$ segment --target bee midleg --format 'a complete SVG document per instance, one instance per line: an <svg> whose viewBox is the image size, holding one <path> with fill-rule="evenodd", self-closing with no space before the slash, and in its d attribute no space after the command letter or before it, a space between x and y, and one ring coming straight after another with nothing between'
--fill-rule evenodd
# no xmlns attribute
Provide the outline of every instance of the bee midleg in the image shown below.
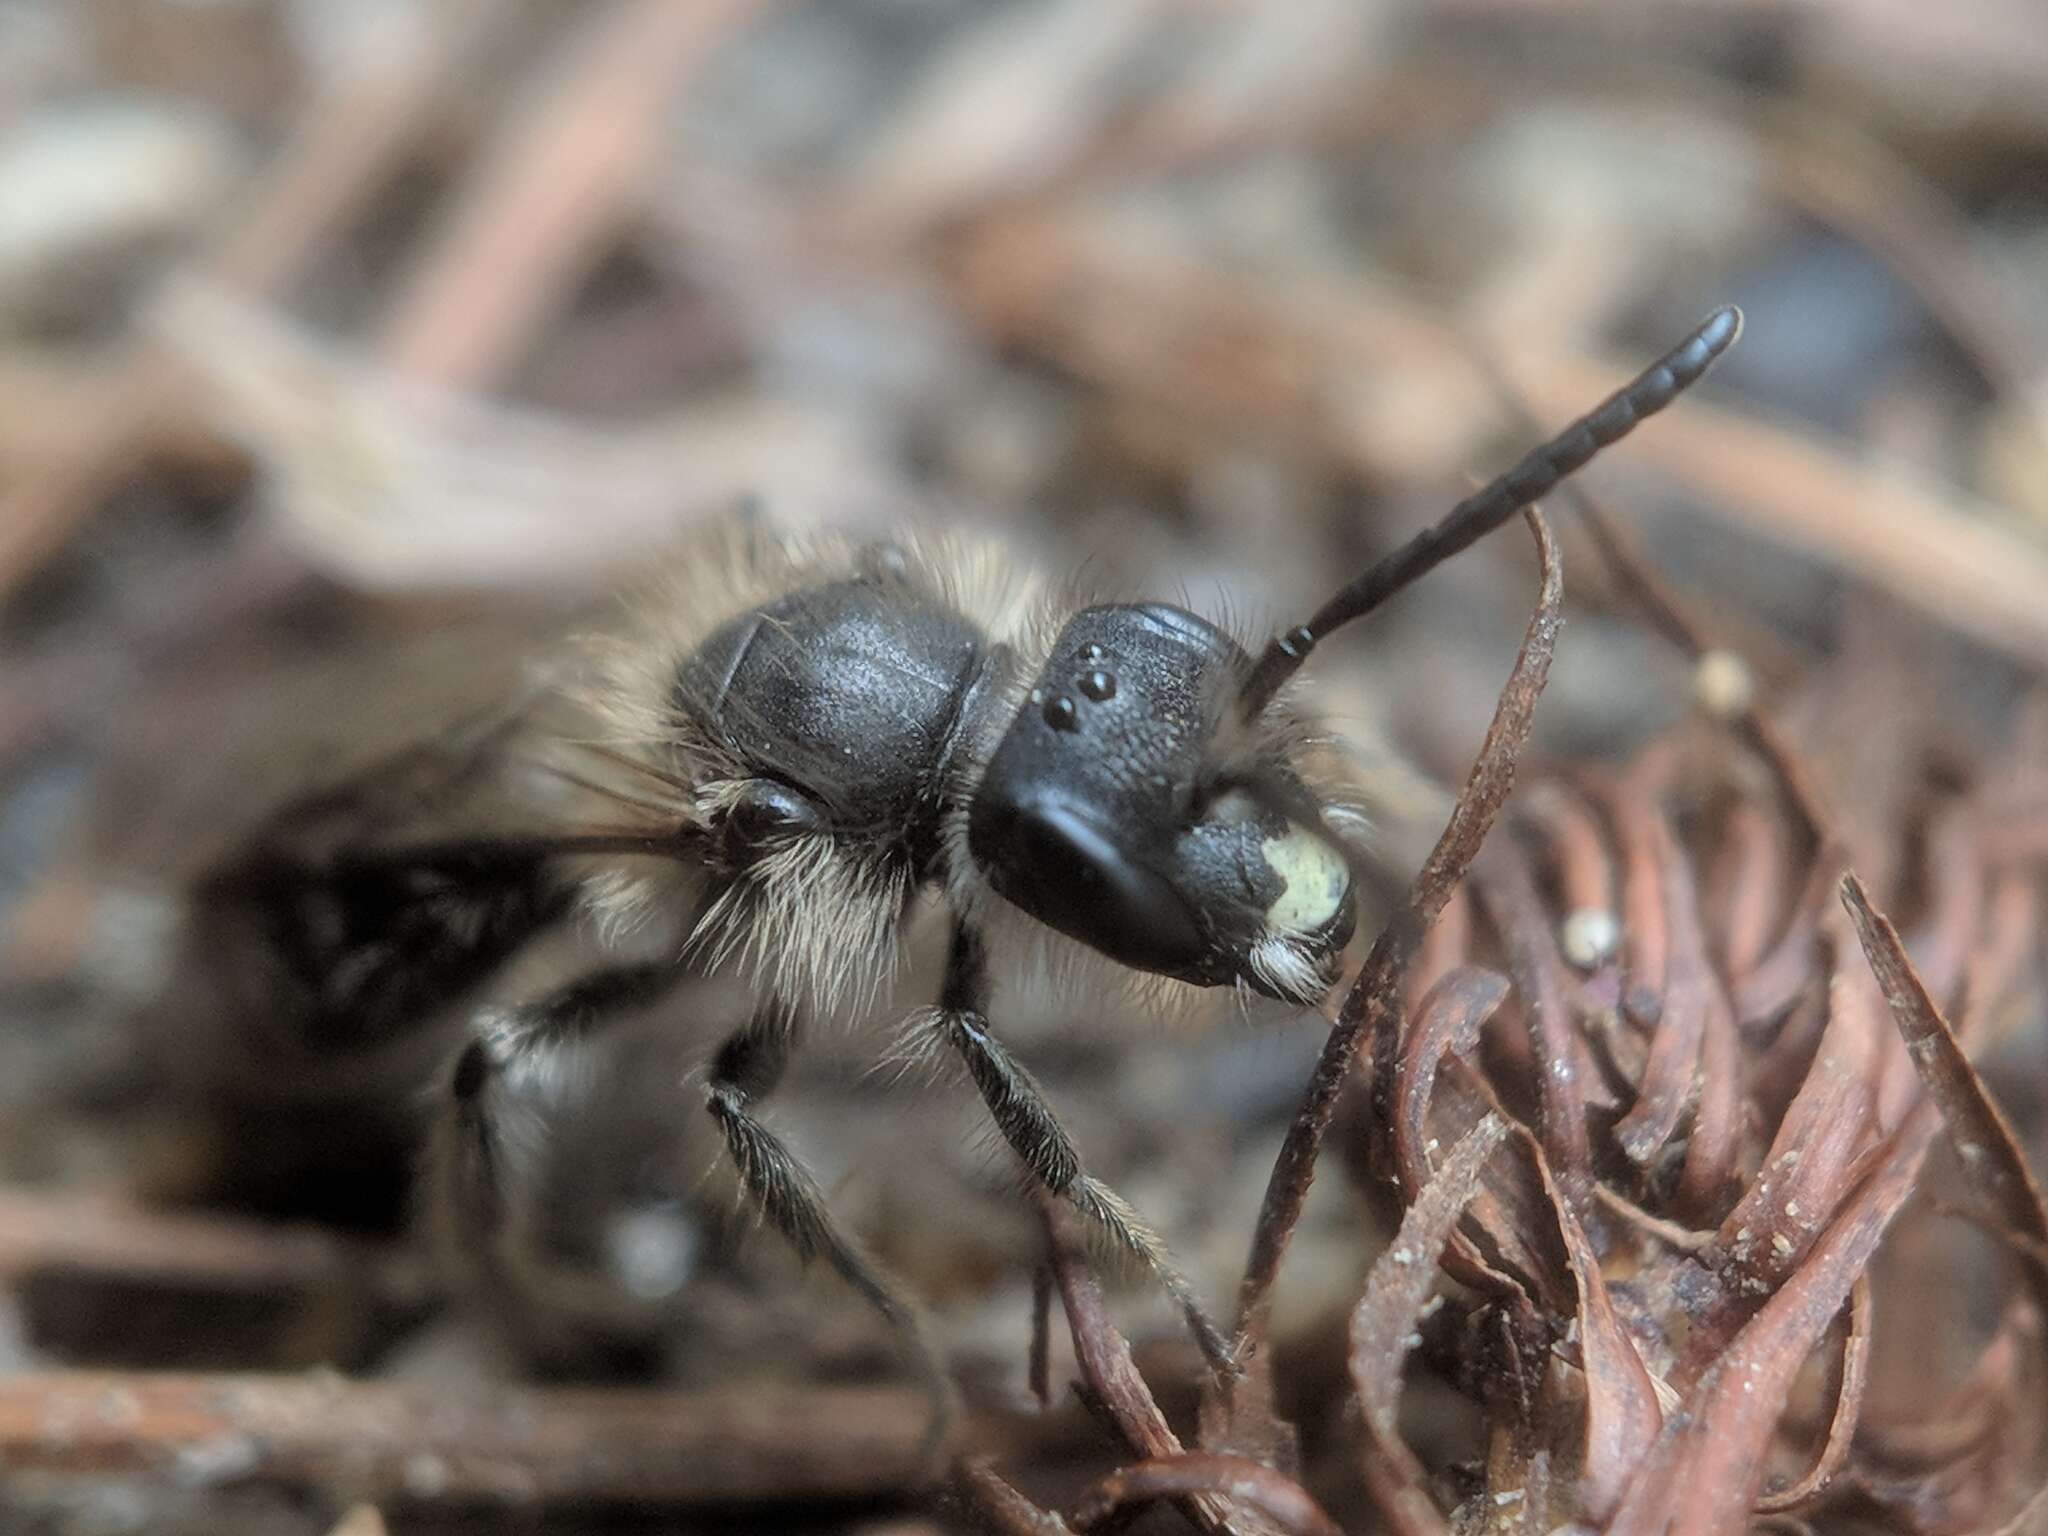
<svg viewBox="0 0 2048 1536"><path fill-rule="evenodd" d="M749 1198L806 1262L821 1257L902 1335L934 1391L933 1442L942 1435L953 1414L953 1393L942 1357L930 1337L921 1308L879 1262L833 1220L816 1179L789 1148L753 1113L753 1104L776 1087L797 1044L800 1026L796 1012L780 999L764 997L747 1023L727 1038L716 1053L706 1085L706 1105L718 1125Z"/></svg>
<svg viewBox="0 0 2048 1536"><path fill-rule="evenodd" d="M572 1047L661 998L690 973L677 959L608 966L569 981L545 996L510 1009L485 1011L473 1022L470 1040L456 1056L441 1093L428 1174L435 1193L445 1203L448 1222L463 1240L463 1254L481 1260L491 1281L511 1281L501 1248L513 1209L511 1185L515 1176L503 1122L507 1107L495 1091L509 1077L542 1070L550 1053ZM528 1279L547 1288L557 1302L603 1307L596 1288L563 1277L533 1274L527 1262Z"/></svg>
<svg viewBox="0 0 2048 1536"><path fill-rule="evenodd" d="M1078 1148L1032 1077L990 1030L985 1010L987 982L985 949L979 933L963 922L955 930L939 1007L931 1027L961 1057L994 1123L1026 1169L1052 1194L1064 1200L1122 1250L1145 1263L1178 1306L1206 1357L1219 1369L1235 1370L1230 1348L1163 1241L1117 1192L1086 1172Z"/></svg>

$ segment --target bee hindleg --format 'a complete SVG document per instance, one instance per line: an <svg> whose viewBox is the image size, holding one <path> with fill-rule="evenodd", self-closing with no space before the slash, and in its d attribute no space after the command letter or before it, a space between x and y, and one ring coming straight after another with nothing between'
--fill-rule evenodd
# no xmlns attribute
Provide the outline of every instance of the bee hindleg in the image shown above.
<svg viewBox="0 0 2048 1536"><path fill-rule="evenodd" d="M939 1008L932 1027L960 1057L1004 1139L1033 1177L1108 1237L1117 1248L1144 1263L1180 1309L1204 1354L1217 1369L1235 1372L1230 1348L1164 1243L1122 1196L1086 1172L1076 1145L1032 1077L990 1030L985 1014L986 964L980 936L964 923L956 929Z"/></svg>
<svg viewBox="0 0 2048 1536"><path fill-rule="evenodd" d="M747 1024L730 1036L717 1051L706 1087L706 1105L719 1127L748 1196L805 1262L821 1257L902 1336L933 1390L933 1420L928 1443L936 1446L953 1419L953 1388L920 1308L876 1260L833 1220L815 1178L794 1154L753 1112L753 1103L774 1090L797 1043L798 1021L790 1007L773 998L762 1001Z"/></svg>
<svg viewBox="0 0 2048 1536"><path fill-rule="evenodd" d="M602 1318L621 1309L602 1284L539 1264L526 1253L514 1228L519 1204L512 1195L524 1172L506 1119L510 1110L500 1090L507 1086L546 1088L553 1057L661 998L689 973L678 962L662 961L608 967L574 979L541 998L511 1009L486 1011L473 1024L470 1040L457 1055L443 1085L429 1160L429 1181L444 1227L465 1260L482 1264L485 1278L501 1286L515 1283L510 1251L522 1252L515 1276L520 1290L552 1306Z"/></svg>

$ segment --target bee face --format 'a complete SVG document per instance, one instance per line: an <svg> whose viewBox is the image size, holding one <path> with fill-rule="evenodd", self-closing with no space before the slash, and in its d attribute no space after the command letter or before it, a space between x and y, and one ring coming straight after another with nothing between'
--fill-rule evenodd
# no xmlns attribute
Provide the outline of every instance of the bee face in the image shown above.
<svg viewBox="0 0 2048 1536"><path fill-rule="evenodd" d="M1244 981L1274 996L1315 996L1352 929L1351 881L1345 861L1317 828L1304 822L1314 804L1298 780L1283 772L1281 787L1302 816L1246 789L1215 788L1210 768L1220 709L1251 665L1240 646L1205 620L1168 604L1098 606L1078 613L1061 632L1041 675L989 761L969 817L969 850L998 892L1029 915L1124 964L1206 986Z"/></svg>

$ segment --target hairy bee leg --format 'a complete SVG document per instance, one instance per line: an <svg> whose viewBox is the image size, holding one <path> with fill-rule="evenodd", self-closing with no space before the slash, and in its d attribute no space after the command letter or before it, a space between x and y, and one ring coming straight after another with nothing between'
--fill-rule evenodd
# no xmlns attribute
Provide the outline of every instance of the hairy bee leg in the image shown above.
<svg viewBox="0 0 2048 1536"><path fill-rule="evenodd" d="M549 1052L585 1041L604 1027L661 998L688 973L679 962L660 961L604 968L570 981L544 997L509 1010L485 1012L473 1025L471 1038L457 1056L447 1079L434 1151L435 1176L450 1204L450 1216L472 1251L491 1256L505 1227L508 1210L508 1170L501 1115L490 1090L505 1077L540 1068Z"/></svg>
<svg viewBox="0 0 2048 1536"><path fill-rule="evenodd" d="M749 1198L806 1263L821 1258L898 1332L915 1358L932 1392L933 1416L926 1444L933 1449L943 1440L955 1416L955 1392L942 1355L931 1338L922 1310L883 1266L833 1220L816 1179L788 1147L753 1114L752 1105L778 1085L797 1043L798 1021L794 1011L777 999L763 1000L747 1024L727 1038L715 1056L705 1090L707 1108L718 1125Z"/></svg>
<svg viewBox="0 0 2048 1536"><path fill-rule="evenodd" d="M1211 1319L1165 1244L1124 1198L1085 1171L1078 1148L1036 1082L989 1028L985 1013L986 959L980 935L963 923L955 931L934 1031L960 1055L990 1115L1009 1146L1035 1179L1105 1234L1121 1250L1138 1258L1154 1275L1183 1314L1200 1348L1215 1369L1234 1374L1237 1368L1227 1340Z"/></svg>

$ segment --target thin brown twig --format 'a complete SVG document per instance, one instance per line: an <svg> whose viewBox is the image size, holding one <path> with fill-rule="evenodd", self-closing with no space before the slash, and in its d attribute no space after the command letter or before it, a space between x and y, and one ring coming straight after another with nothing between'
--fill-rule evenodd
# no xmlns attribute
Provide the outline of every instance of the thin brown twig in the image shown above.
<svg viewBox="0 0 2048 1536"><path fill-rule="evenodd" d="M344 1490L352 1497L501 1502L640 1500L676 1504L883 1496L922 1482L929 1404L924 1392L892 1388L774 1387L756 1384L706 1391L494 1388L471 1395L347 1380L331 1374L201 1376L78 1372L0 1379L0 1469L11 1476L29 1472L265 1481Z"/></svg>
<svg viewBox="0 0 2048 1536"><path fill-rule="evenodd" d="M1060 1515L1035 1503L1002 1476L984 1458L966 1458L955 1473L955 1485L987 1528L998 1536L1069 1536L1071 1528Z"/></svg>
<svg viewBox="0 0 2048 1536"><path fill-rule="evenodd" d="M1339 1097L1368 1039L1375 1051L1395 1051L1406 971L1426 931L1477 854L1513 784L1516 765L1545 682L1561 621L1562 577L1554 540L1538 509L1531 508L1526 518L1538 545L1543 575L1538 603L1480 751L1444 831L1416 879L1407 902L1390 918L1340 1009L1298 1113L1290 1127L1268 1183L1239 1296L1235 1349L1240 1355L1257 1350L1266 1328L1270 1293L1315 1174L1317 1156Z"/></svg>
<svg viewBox="0 0 2048 1536"><path fill-rule="evenodd" d="M1149 1458L1178 1455L1183 1449L1133 1362L1128 1343L1109 1319L1099 1286L1084 1263L1074 1219L1054 1195L1043 1194L1038 1201L1047 1234L1050 1266L1067 1316L1077 1360L1087 1386L1115 1424L1132 1454Z"/></svg>
<svg viewBox="0 0 2048 1536"><path fill-rule="evenodd" d="M1092 1404L1110 1419L1132 1455L1148 1460L1179 1457L1185 1448L1168 1423L1133 1360L1128 1342L1109 1319L1098 1285L1083 1261L1074 1217L1056 1195L1041 1191L1037 1200L1047 1236L1049 1262L1067 1317L1076 1359ZM1219 1534L1230 1530L1228 1502L1213 1494L1189 1494L1177 1504L1201 1530Z"/></svg>
<svg viewBox="0 0 2048 1536"><path fill-rule="evenodd" d="M1812 1467L1796 1481L1780 1491L1761 1496L1752 1507L1757 1514L1775 1514L1799 1509L1818 1500L1845 1466L1852 1448L1867 1380L1873 1306L1868 1274L1859 1277L1850 1293L1849 1315L1837 1377L1834 1406L1824 1444Z"/></svg>
<svg viewBox="0 0 2048 1536"><path fill-rule="evenodd" d="M328 87L306 112L237 226L198 264L199 276L246 293L264 293L282 286L374 194L443 99L445 81L503 7L503 0L455 0L417 43L396 56L382 49ZM87 425L33 475L0 497L0 596L15 589L132 469L154 419L184 385L185 373L165 347L145 339L99 387L100 397L78 415Z"/></svg>
<svg viewBox="0 0 2048 1536"><path fill-rule="evenodd" d="M1076 1504L1071 1524L1075 1530L1094 1531L1116 1514L1146 1503L1201 1494L1216 1494L1253 1509L1293 1536L1343 1536L1342 1530L1298 1482L1261 1463L1238 1456L1196 1452L1170 1458L1149 1460L1116 1469L1093 1484Z"/></svg>
<svg viewBox="0 0 2048 1536"><path fill-rule="evenodd" d="M643 173L660 150L667 105L678 84L755 9L755 0L617 0L596 22L551 95L514 121L473 177L395 305L378 349L387 365L408 378L457 387L489 383L505 370L567 287L585 274L624 217Z"/></svg>
<svg viewBox="0 0 2048 1536"><path fill-rule="evenodd" d="M1936 1107L1966 1174L1999 1222L2033 1246L2048 1244L2048 1207L2009 1123L1933 999L1890 921L1873 907L1861 880L1852 872L1842 877L1841 898L1929 1100ZM2048 1484L2043 1484L1999 1530L1998 1536L2038 1532L2048 1521ZM2031 1261L2020 1266L2038 1309L2048 1313L2048 1272Z"/></svg>
<svg viewBox="0 0 2048 1536"><path fill-rule="evenodd" d="M1874 908L1861 881L1852 872L1842 878L1841 895L1888 1006L1930 1097L1938 1105L1965 1170L2001 1220L2036 1243L2048 1243L2048 1209L2011 1127L1928 992L1890 922ZM2048 1303L2048 1279L2043 1280L2043 1300Z"/></svg>

